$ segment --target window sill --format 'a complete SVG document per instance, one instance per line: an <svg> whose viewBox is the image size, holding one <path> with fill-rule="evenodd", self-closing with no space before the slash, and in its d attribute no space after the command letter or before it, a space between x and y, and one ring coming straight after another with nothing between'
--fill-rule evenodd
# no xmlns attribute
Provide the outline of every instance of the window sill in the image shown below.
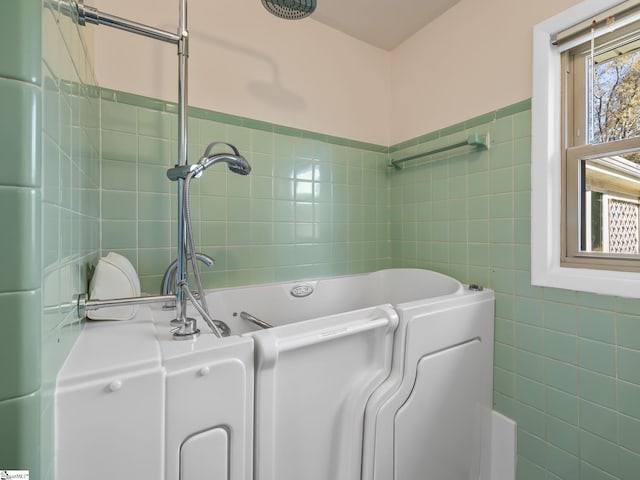
<svg viewBox="0 0 640 480"><path fill-rule="evenodd" d="M533 267L533 253L532 256L532 285L573 290L600 294L634 298L640 298L640 274L632 272L623 272L607 270L600 270L577 268L544 266Z"/></svg>

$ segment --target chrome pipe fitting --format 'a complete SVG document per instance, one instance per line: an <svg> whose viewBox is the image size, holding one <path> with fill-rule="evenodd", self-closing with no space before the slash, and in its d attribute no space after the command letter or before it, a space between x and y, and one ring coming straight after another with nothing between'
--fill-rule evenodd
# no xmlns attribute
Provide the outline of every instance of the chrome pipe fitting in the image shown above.
<svg viewBox="0 0 640 480"><path fill-rule="evenodd" d="M197 323L195 319L190 317L185 317L184 322L180 323L177 327L171 330L172 335L175 340L195 340L201 332L197 327Z"/></svg>
<svg viewBox="0 0 640 480"><path fill-rule="evenodd" d="M84 5L84 0L77 0L76 4L78 25L84 26L88 23L96 25L104 25L116 28L132 33L137 34L158 40L177 45L181 42L181 36L173 33L123 18L100 11L96 8Z"/></svg>
<svg viewBox="0 0 640 480"><path fill-rule="evenodd" d="M99 299L88 300L88 296L85 292L84 294L80 294L74 299L78 318L84 318L88 311L97 310L101 308L137 305L159 303L164 303L175 299L175 295L139 296L141 297L128 297L112 299L107 299L103 300Z"/></svg>

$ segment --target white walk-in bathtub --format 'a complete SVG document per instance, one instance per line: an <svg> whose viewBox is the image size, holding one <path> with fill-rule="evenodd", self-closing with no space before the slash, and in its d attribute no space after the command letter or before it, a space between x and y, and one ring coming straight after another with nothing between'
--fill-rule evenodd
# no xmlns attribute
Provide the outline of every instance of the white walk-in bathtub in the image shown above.
<svg viewBox="0 0 640 480"><path fill-rule="evenodd" d="M229 324L232 335L221 339L206 331L206 324L199 322L203 333L196 341L171 341L170 311L143 307L132 322L88 322L59 375L56 394L56 479L65 480L132 478L139 480L302 480L341 480L490 479L491 414L494 298L491 290L474 291L447 276L419 269L391 269L367 274L208 291L207 296L212 316ZM246 320L244 311L274 326L265 330Z"/></svg>

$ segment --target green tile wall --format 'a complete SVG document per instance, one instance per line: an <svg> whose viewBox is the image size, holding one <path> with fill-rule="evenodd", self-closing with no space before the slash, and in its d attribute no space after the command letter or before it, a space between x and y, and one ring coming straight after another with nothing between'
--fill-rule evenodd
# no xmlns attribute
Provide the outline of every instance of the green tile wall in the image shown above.
<svg viewBox="0 0 640 480"><path fill-rule="evenodd" d="M0 175L0 201L4 207L0 216L4 227L0 266L4 274L0 280L0 320L3 334L0 338L1 383L0 388L0 423L3 435L0 441L0 469L30 470L31 478L48 479L54 477L53 389L57 373L82 326L69 309L70 296L86 289L83 279L86 266L97 258L99 245L99 124L97 91L81 36L73 22L39 0L8 0L0 4L0 100L2 107L0 134L2 171Z"/></svg>
<svg viewBox="0 0 640 480"><path fill-rule="evenodd" d="M392 264L396 266L416 266L437 270L469 283L480 283L496 291L496 314L494 384L494 405L497 410L518 422L518 480L563 479L640 479L640 301L571 291L535 287L530 284L530 102L524 102L390 148L392 158L399 158L439 146L456 142L470 133L490 133L491 147L488 151L473 152L463 149L417 161L390 176L390 225Z"/></svg>
<svg viewBox="0 0 640 480"><path fill-rule="evenodd" d="M83 39L83 31L68 17L59 13L54 5L42 8L43 49L41 65L42 75L42 143L41 228L42 232L41 251L42 316L41 325L42 346L41 429L41 478L54 478L54 439L53 396L56 376L83 325L69 306L74 294L86 292L87 265L95 264L99 256L100 170L99 92Z"/></svg>
<svg viewBox="0 0 640 480"><path fill-rule="evenodd" d="M32 0L22 1L15 0L0 3L0 100L2 107L0 130L0 141L3 147L0 153L0 163L4 166L0 175L0 200L3 206L0 216L4 228L0 256L0 267L4 273L0 282L0 322L3 333L0 337L0 379L0 422L3 434L0 440L0 469L29 469L39 476L41 358L40 347L41 340L40 213L41 112L40 35L36 28L35 36L26 35L28 25L39 25L41 5L39 1ZM22 49L15 51L16 41L22 41Z"/></svg>
<svg viewBox="0 0 640 480"><path fill-rule="evenodd" d="M373 270L389 266L388 229L387 148L312 133L193 108L190 112L189 131L189 162L196 162L210 141L226 141L235 144L252 164L252 174L244 177L229 173L224 166L215 166L190 184L191 213L197 249L217 259L215 268L203 270L204 286L213 287L270 282L295 278L346 274ZM177 123L174 105L119 92L103 90L101 103L102 141L102 252L115 251L128 257L139 271L143 291L157 294L166 267L176 255L176 184L167 181L166 170L177 162Z"/></svg>
<svg viewBox="0 0 640 480"><path fill-rule="evenodd" d="M2 59L0 70L1 77L24 81L38 86L41 82L41 69L40 65L42 44L39 29L42 6L42 0L4 0L0 7L2 15L0 17L0 59Z"/></svg>

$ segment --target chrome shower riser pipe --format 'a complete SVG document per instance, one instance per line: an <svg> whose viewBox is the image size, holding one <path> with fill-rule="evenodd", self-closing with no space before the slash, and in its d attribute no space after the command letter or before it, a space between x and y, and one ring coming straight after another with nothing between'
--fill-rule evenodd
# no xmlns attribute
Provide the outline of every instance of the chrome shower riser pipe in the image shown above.
<svg viewBox="0 0 640 480"><path fill-rule="evenodd" d="M158 40L177 45L180 40L180 35L169 32L126 19L100 11L97 9L89 6L85 6L83 0L77 0L77 6L78 22L81 26L87 23L98 25L105 25Z"/></svg>
<svg viewBox="0 0 640 480"><path fill-rule="evenodd" d="M62 13L73 17L77 16L77 21L81 25L88 23L113 27L126 31L177 45L179 61L178 74L178 166L187 165L188 128L188 93L187 89L188 81L188 70L189 36L187 26L187 0L179 0L179 20L178 33L174 34L169 32L102 12L92 7L85 6L83 0L68 0L67 6L71 4L71 8L59 8ZM178 241L176 285L186 282L187 251L186 246L186 232L184 214L184 178L178 178ZM195 325L195 321L186 317L186 305L187 299L181 288L176 288L176 308L177 318L180 324L173 338L195 338L199 331Z"/></svg>
<svg viewBox="0 0 640 480"><path fill-rule="evenodd" d="M178 31L180 35L180 41L178 45L179 68L178 75L178 166L185 166L188 162L188 70L189 38L187 26L187 0L180 0L179 7L179 24ZM177 238L178 246L177 259L176 286L187 282L187 243L184 210L184 194L185 182L184 178L177 179L178 187L178 196L177 209L178 227ZM196 335L197 329L195 323L187 321L186 310L187 298L182 288L176 287L176 319L180 325L175 338L181 338L186 335Z"/></svg>

